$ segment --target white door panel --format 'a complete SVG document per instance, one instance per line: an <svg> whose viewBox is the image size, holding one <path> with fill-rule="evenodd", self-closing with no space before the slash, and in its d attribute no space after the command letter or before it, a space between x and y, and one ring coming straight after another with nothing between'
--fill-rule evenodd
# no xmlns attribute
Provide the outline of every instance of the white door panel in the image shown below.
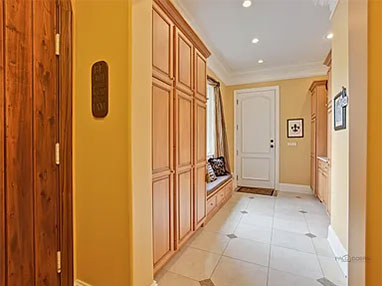
<svg viewBox="0 0 382 286"><path fill-rule="evenodd" d="M275 114L276 108L276 93L274 89L260 89L262 90L243 93L238 95L237 110L237 122L238 126L237 131L237 162L238 186L275 188L275 162L276 138L275 134L276 118Z"/></svg>

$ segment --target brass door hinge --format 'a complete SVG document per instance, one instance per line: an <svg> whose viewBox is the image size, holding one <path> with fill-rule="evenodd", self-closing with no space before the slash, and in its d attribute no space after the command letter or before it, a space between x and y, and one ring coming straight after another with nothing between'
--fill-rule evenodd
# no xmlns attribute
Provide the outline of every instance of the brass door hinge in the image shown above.
<svg viewBox="0 0 382 286"><path fill-rule="evenodd" d="M62 269L61 268L61 251L57 251L57 273L61 273Z"/></svg>

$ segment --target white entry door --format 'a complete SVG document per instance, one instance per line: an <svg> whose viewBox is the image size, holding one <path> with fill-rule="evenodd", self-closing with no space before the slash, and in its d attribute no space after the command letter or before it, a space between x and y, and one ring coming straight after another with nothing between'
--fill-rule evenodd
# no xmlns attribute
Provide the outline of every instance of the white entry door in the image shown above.
<svg viewBox="0 0 382 286"><path fill-rule="evenodd" d="M276 164L276 105L276 88L262 88L236 92L236 125L236 162L238 186L269 188L275 188Z"/></svg>

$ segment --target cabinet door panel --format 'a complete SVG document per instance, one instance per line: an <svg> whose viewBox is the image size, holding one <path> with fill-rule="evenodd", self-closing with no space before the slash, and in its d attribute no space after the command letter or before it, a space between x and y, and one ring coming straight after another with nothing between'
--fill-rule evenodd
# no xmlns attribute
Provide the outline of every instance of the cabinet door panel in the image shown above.
<svg viewBox="0 0 382 286"><path fill-rule="evenodd" d="M201 55L199 51L195 49L195 85L196 97L201 100L205 101L206 100L206 96L207 90L206 92L207 82L206 84L207 79L206 62L205 58Z"/></svg>
<svg viewBox="0 0 382 286"><path fill-rule="evenodd" d="M207 214L206 209L207 196L206 185L206 166L204 162L203 164L195 168L195 185L195 219L194 221L195 225L195 229L199 228L203 223L205 219Z"/></svg>
<svg viewBox="0 0 382 286"><path fill-rule="evenodd" d="M173 23L154 2L153 8L152 21L153 36L152 34L153 58L153 76L169 84L172 84L173 72Z"/></svg>
<svg viewBox="0 0 382 286"><path fill-rule="evenodd" d="M168 175L154 180L152 185L153 205L153 243L154 263L154 267L174 251L173 240L173 211L172 180L172 175Z"/></svg>
<svg viewBox="0 0 382 286"><path fill-rule="evenodd" d="M176 63L175 61L176 81L176 87L189 94L192 94L193 90L193 46L191 42L176 28L175 39L175 57Z"/></svg>
<svg viewBox="0 0 382 286"><path fill-rule="evenodd" d="M192 187L193 183L192 176L192 169L191 169L178 173L177 180L177 209L176 213L177 219L177 248L183 244L188 237L192 233L193 227L193 200Z"/></svg>
<svg viewBox="0 0 382 286"><path fill-rule="evenodd" d="M172 169L172 140L173 136L172 119L172 87L164 84L157 80L153 79L152 96L152 153L153 151L152 160L152 168L154 173Z"/></svg>
<svg viewBox="0 0 382 286"><path fill-rule="evenodd" d="M192 165L193 143L193 112L192 103L193 101L191 97L179 91L176 91L177 95L176 94L177 120L177 128L176 132L177 136L177 166L178 168L190 166Z"/></svg>
<svg viewBox="0 0 382 286"><path fill-rule="evenodd" d="M194 107L195 113L195 152L196 156L195 160L196 164L205 163L206 161L206 109L206 105L196 100L195 103L195 109Z"/></svg>

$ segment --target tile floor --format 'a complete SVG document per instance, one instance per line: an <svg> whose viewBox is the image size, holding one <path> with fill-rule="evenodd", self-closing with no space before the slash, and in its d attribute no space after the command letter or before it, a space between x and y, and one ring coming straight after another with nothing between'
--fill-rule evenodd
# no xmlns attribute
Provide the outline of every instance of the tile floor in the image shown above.
<svg viewBox="0 0 382 286"><path fill-rule="evenodd" d="M346 280L337 263L326 239L329 219L322 204L314 196L289 193L281 193L276 197L272 197L239 193L234 193L233 197L226 204L205 227L199 230L185 247L171 259L167 265L157 274L156 279L160 286L321 286L346 285Z"/></svg>

